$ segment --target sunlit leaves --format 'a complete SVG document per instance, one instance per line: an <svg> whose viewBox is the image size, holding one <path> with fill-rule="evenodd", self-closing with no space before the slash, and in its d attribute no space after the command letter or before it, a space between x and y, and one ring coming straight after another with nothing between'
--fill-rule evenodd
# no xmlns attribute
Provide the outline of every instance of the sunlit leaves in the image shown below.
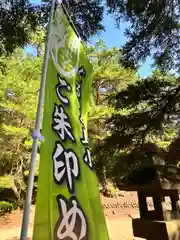
<svg viewBox="0 0 180 240"><path fill-rule="evenodd" d="M32 144L31 137L32 130L34 126L35 115L36 115L37 104L40 82L42 58L36 58L24 54L23 49L22 51L18 49L14 54L14 55L8 58L3 58L1 59L4 64L4 70L0 74L0 113L1 111L0 120L1 125L0 138L1 147L0 158L0 167L1 169L0 174L22 174L22 172L26 164L30 157L30 152Z"/></svg>
<svg viewBox="0 0 180 240"><path fill-rule="evenodd" d="M124 21L128 21L128 26L125 32L128 39L123 48L124 63L126 63L126 66L141 63L146 60L148 56L153 56L155 65L166 71L174 69L176 71L180 71L180 61L179 63L180 55L180 21L179 23L180 15L179 0L169 1L156 1L150 0L146 1L142 0L137 1L125 0L116 0L110 5L109 12L114 15L118 25Z"/></svg>

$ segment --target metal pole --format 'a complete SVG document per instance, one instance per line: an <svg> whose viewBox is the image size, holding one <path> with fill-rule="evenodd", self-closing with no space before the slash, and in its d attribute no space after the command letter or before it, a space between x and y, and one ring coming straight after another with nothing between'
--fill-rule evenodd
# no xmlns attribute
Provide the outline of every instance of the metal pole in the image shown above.
<svg viewBox="0 0 180 240"><path fill-rule="evenodd" d="M22 240L26 240L27 238L28 229L29 217L31 205L33 188L34 180L34 175L36 164L36 157L38 146L38 136L34 137L30 164L28 182L28 187L26 195L23 218L21 231L21 235L20 239ZM51 27L53 18L53 14L55 3L56 0L52 0L51 5L51 9L49 19L49 26L46 44L44 59L42 71L41 83L40 88L39 98L37 112L36 116L35 131L37 133L39 133L40 129L42 115L42 111L44 100L45 91L46 79L46 74L48 65L49 51L49 44L51 32Z"/></svg>

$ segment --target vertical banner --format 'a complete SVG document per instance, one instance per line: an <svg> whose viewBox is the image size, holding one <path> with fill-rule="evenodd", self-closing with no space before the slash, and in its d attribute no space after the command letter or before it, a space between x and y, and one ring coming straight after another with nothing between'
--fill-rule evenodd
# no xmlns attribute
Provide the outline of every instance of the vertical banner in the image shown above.
<svg viewBox="0 0 180 240"><path fill-rule="evenodd" d="M54 13L53 23L51 27L50 46L47 74L45 96L43 124L42 133L45 139L41 146L40 157L40 164L37 196L33 238L35 240L107 240L109 239L104 216L100 201L98 184L93 167L88 143L87 130L87 111L88 111L92 80L92 67L87 57L80 40L75 33L69 23L60 4L58 4Z"/></svg>

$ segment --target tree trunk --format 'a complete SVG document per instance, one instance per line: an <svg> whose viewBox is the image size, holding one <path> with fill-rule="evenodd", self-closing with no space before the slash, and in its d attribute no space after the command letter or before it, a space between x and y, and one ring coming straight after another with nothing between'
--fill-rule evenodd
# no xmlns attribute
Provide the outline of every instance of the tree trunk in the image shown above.
<svg viewBox="0 0 180 240"><path fill-rule="evenodd" d="M99 181L100 179L100 181L102 188L100 192L105 196L108 196L108 184L106 178L106 169L104 165L102 171Z"/></svg>
<svg viewBox="0 0 180 240"><path fill-rule="evenodd" d="M108 186L106 178L106 169L104 165L103 167L102 178L101 182L103 191L106 191L104 192L108 191Z"/></svg>
<svg viewBox="0 0 180 240"><path fill-rule="evenodd" d="M113 1L114 0L107 0L107 3L109 7L112 7Z"/></svg>
<svg viewBox="0 0 180 240"><path fill-rule="evenodd" d="M97 88L96 90L96 105L99 105L100 94Z"/></svg>
<svg viewBox="0 0 180 240"><path fill-rule="evenodd" d="M36 49L37 49L37 57L40 57L41 55L41 44L39 42Z"/></svg>
<svg viewBox="0 0 180 240"><path fill-rule="evenodd" d="M95 99L96 105L99 105L100 96L99 87L99 81L97 81L95 87L95 92L96 90L95 95Z"/></svg>

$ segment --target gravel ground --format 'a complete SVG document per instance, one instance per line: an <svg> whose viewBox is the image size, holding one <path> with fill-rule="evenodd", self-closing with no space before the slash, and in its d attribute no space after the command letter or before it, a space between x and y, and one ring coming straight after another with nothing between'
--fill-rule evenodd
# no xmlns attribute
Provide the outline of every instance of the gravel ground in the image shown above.
<svg viewBox="0 0 180 240"><path fill-rule="evenodd" d="M134 240L132 230L132 219L139 216L137 205L133 203L137 202L137 198L135 194L129 194L127 193L120 197L114 198L106 198L102 197L102 202L106 219L110 240ZM22 211L17 210L10 214L0 218L0 240L18 240L20 235L21 222L22 218ZM28 235L28 240L32 239L33 223L35 206L32 206L31 210Z"/></svg>

